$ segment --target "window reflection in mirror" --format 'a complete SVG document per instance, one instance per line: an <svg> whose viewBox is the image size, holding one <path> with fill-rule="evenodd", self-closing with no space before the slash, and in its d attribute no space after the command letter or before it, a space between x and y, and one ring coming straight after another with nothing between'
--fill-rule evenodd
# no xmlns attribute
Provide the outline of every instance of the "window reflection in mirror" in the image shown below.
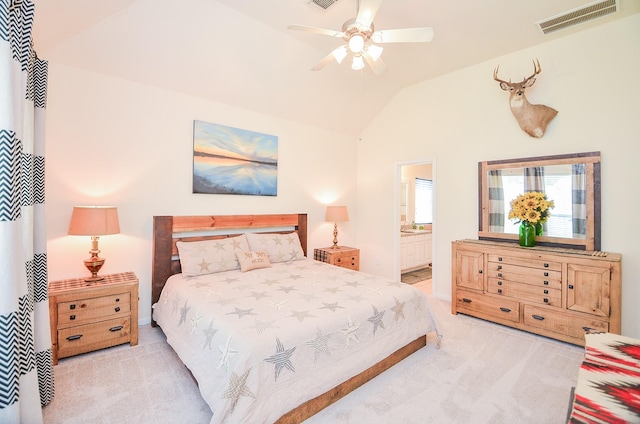
<svg viewBox="0 0 640 424"><path fill-rule="evenodd" d="M507 219L511 207L510 202L522 193L530 191L540 191L546 193L548 199L555 202L549 218L543 226L544 235L565 238L585 238L585 227L581 224L579 219L573 220L574 207L577 211L582 208L582 204L572 205L572 192L584 192L586 188L586 181L582 178L575 178L572 174L572 165L553 165L537 168L540 172L536 179L538 183L532 182L530 189L527 182L531 182L531 178L526 178L525 174L528 168L507 169L499 171L488 171L500 174L503 193L503 201L495 205L498 210L492 210L489 215L489 226L499 232L500 222L505 223L502 232L512 234L518 234L520 222ZM574 180L578 186L574 189L573 184ZM574 230L574 222L578 228ZM500 219L501 214L505 219ZM584 201L583 195L580 200Z"/></svg>
<svg viewBox="0 0 640 424"><path fill-rule="evenodd" d="M543 225L543 235L536 238L538 244L594 250L599 249L600 235L600 156L598 152L485 162L479 163L480 181L480 216L479 237L483 239L494 239L510 241L516 241L520 223L508 219L511 201L519 195L529 191L538 191L546 193L549 200L553 200L555 206L551 211L550 218Z"/></svg>

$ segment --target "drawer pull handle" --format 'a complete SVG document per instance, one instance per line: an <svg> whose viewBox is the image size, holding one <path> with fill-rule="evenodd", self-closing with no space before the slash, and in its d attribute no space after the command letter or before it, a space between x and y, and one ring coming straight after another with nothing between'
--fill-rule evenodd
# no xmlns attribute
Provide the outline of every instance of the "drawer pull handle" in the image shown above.
<svg viewBox="0 0 640 424"><path fill-rule="evenodd" d="M504 283L502 281L498 281L497 283L498 285L502 285Z"/></svg>
<svg viewBox="0 0 640 424"><path fill-rule="evenodd" d="M478 273L481 274L484 272L481 270L479 270Z"/></svg>
<svg viewBox="0 0 640 424"><path fill-rule="evenodd" d="M82 334L77 334L79 335L73 335L66 338L68 341L72 341L79 340L82 336Z"/></svg>
<svg viewBox="0 0 640 424"><path fill-rule="evenodd" d="M75 320L76 319L76 315L70 315L70 320Z"/></svg>
<svg viewBox="0 0 640 424"><path fill-rule="evenodd" d="M511 312L511 309L504 307L500 307L500 310L507 313Z"/></svg>
<svg viewBox="0 0 640 424"><path fill-rule="evenodd" d="M548 272L544 272L544 276L546 277L550 275L549 274Z"/></svg>
<svg viewBox="0 0 640 424"><path fill-rule="evenodd" d="M546 279L543 283L545 285L549 285L549 283Z"/></svg>
<svg viewBox="0 0 640 424"><path fill-rule="evenodd" d="M547 264L546 262L544 265L545 268L548 268L549 266L548 262Z"/></svg>
<svg viewBox="0 0 640 424"><path fill-rule="evenodd" d="M569 285L568 287L569 289L573 289L575 287L573 285Z"/></svg>
<svg viewBox="0 0 640 424"><path fill-rule="evenodd" d="M496 268L499 270L503 269L502 268L502 266L500 265Z"/></svg>
<svg viewBox="0 0 640 424"><path fill-rule="evenodd" d="M502 293L502 289L498 289L497 291L500 295Z"/></svg>
<svg viewBox="0 0 640 424"><path fill-rule="evenodd" d="M545 289L543 292L544 294L548 294L549 292L549 291Z"/></svg>
<svg viewBox="0 0 640 424"><path fill-rule="evenodd" d="M116 298L115 301L118 302L120 301L120 298Z"/></svg>
<svg viewBox="0 0 640 424"><path fill-rule="evenodd" d="M594 329L590 327L585 326L581 328L586 332L590 332L591 330L595 330Z"/></svg>
<svg viewBox="0 0 640 424"><path fill-rule="evenodd" d="M466 303L470 303L473 301L470 299L466 298L462 298L462 301Z"/></svg>
<svg viewBox="0 0 640 424"><path fill-rule="evenodd" d="M120 326L116 326L109 329L110 332L114 332L119 331L123 329L123 327L121 324Z"/></svg>
<svg viewBox="0 0 640 424"><path fill-rule="evenodd" d="M75 304L71 304L70 307L71 310L73 310L77 307L76 306Z"/></svg>
<svg viewBox="0 0 640 424"><path fill-rule="evenodd" d="M549 303L549 302L548 298L545 298L543 299L544 303Z"/></svg>
<svg viewBox="0 0 640 424"><path fill-rule="evenodd" d="M503 260L502 257L498 257L498 261L502 261Z"/></svg>
<svg viewBox="0 0 640 424"><path fill-rule="evenodd" d="M546 318L545 317L538 315L532 315L533 318L537 320L542 321Z"/></svg>
<svg viewBox="0 0 640 424"><path fill-rule="evenodd" d="M498 273L498 277L503 277L502 273Z"/></svg>
<svg viewBox="0 0 640 424"><path fill-rule="evenodd" d="M114 308L115 313L116 312L118 312L122 309L119 307L118 307Z"/></svg>

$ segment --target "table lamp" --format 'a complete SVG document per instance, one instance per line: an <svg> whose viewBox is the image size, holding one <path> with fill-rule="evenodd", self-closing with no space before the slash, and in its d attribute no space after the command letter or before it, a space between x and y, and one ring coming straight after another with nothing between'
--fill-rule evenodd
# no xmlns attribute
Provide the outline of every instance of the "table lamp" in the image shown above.
<svg viewBox="0 0 640 424"><path fill-rule="evenodd" d="M91 236L92 243L92 247L90 251L91 257L83 261L85 265L92 275L84 280L88 282L97 282L105 278L97 275L106 260L98 256L99 252L98 246L99 236L117 234L120 232L117 208L112 206L75 206L73 210L69 227L68 234L72 235Z"/></svg>
<svg viewBox="0 0 640 424"><path fill-rule="evenodd" d="M346 206L327 206L326 215L325 220L329 222L334 222L334 229L333 234L334 236L332 249L336 249L339 247L337 237L338 233L337 226L337 222L341 222L349 220Z"/></svg>

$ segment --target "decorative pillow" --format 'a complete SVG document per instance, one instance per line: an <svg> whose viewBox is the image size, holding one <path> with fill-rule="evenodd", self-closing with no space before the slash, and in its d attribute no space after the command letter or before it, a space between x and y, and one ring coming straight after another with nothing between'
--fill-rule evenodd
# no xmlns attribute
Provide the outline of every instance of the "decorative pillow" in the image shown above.
<svg viewBox="0 0 640 424"><path fill-rule="evenodd" d="M252 252L247 251L243 252L235 252L240 265L241 272L245 272L257 269L271 267L271 264L269 260L267 252L262 251Z"/></svg>
<svg viewBox="0 0 640 424"><path fill-rule="evenodd" d="M248 233L246 234L249 245L251 251L266 251L269 259L271 263L285 262L304 259L304 253L302 249L298 233L293 232L285 234L265 233Z"/></svg>
<svg viewBox="0 0 640 424"><path fill-rule="evenodd" d="M211 240L191 242L184 242L178 241L176 244L178 249L183 276L195 276L208 274L231 270L240 268L236 253L238 251L246 251L250 250L246 236L243 234L239 236Z"/></svg>

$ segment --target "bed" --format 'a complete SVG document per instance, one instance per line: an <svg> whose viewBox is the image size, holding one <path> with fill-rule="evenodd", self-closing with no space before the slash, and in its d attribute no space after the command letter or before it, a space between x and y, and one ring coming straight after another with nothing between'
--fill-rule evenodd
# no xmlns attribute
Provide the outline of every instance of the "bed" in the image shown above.
<svg viewBox="0 0 640 424"><path fill-rule="evenodd" d="M201 394L213 412L211 423L232 422L301 422L426 345L428 333L439 344L441 333L426 296L412 286L373 275L334 266L307 258L307 214L273 214L269 215L196 216L154 216L152 288L153 324L161 327L169 343L197 381Z"/></svg>

